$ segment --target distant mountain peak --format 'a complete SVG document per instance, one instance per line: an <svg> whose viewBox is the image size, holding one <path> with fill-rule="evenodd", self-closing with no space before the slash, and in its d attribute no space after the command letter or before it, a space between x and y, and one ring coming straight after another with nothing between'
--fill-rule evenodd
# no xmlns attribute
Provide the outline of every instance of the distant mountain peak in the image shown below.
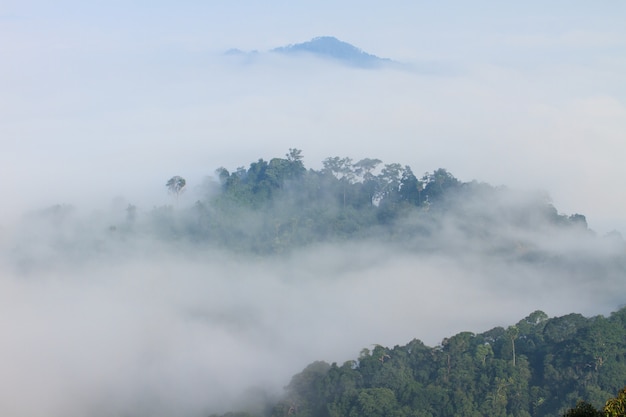
<svg viewBox="0 0 626 417"><path fill-rule="evenodd" d="M290 55L295 55L303 53L309 53L320 57L333 59L352 66L367 68L375 67L393 62L389 59L381 58L375 55L370 54L346 42L340 40L332 36L320 36L305 42L285 46L272 49L271 52L275 52Z"/></svg>

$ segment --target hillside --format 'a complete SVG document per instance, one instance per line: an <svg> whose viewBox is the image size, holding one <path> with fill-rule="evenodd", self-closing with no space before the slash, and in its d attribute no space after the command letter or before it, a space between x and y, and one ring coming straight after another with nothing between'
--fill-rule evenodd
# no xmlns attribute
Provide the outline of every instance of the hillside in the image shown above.
<svg viewBox="0 0 626 417"><path fill-rule="evenodd" d="M382 58L366 52L355 46L331 36L319 36L308 41L276 47L270 50L269 53L278 54L293 58L308 56L326 60L351 67L366 69L380 68L385 66L396 65L400 64L388 58ZM249 52L243 51L237 48L231 48L223 54L226 56L243 58L244 62L248 63L255 59L259 58L263 53L255 50Z"/></svg>
<svg viewBox="0 0 626 417"><path fill-rule="evenodd" d="M582 399L599 409L626 384L626 307L607 317L601 316L586 318L578 314L549 318L543 311L536 311L508 328L497 327L482 333L463 332L444 339L439 346L430 347L415 339L402 346L389 347L374 345L363 349L357 358L339 365L320 361L312 363L293 377L285 389L284 398L265 411L257 414L228 414L224 416L250 416L255 415L280 416L291 415L325 417L353 416L370 417L455 417L459 416L520 417L533 416L560 417Z"/></svg>
<svg viewBox="0 0 626 417"><path fill-rule="evenodd" d="M174 198L170 203L153 208L137 207L131 202L113 217L113 223L103 224L110 231L131 236L139 231L167 241L183 239L199 245L206 244L263 254L279 253L315 243L370 239L411 245L414 249L422 251L452 251L460 249L454 238L462 239L471 238L481 242L472 249L533 259L547 255L533 239L543 234L548 236L555 231L570 234L583 244L591 242L599 245L624 243L619 235L598 238L588 228L584 214L560 214L545 194L540 192L522 192L475 181L461 181L443 168L417 176L410 166L370 158L354 161L348 157L329 157L322 161L322 169L306 169L301 150L291 149L283 158L261 159L231 171L221 166L202 184L184 184L185 179L175 176L183 181L178 191L167 185ZM24 227L31 221L58 224L70 222L76 207L61 203L31 213L25 218ZM190 186L201 187L203 196L190 206L179 206L177 196ZM110 217L102 216L92 224L111 221Z"/></svg>
<svg viewBox="0 0 626 417"><path fill-rule="evenodd" d="M390 59L381 58L363 51L355 46L331 36L324 36L314 38L309 41L285 46L272 49L272 52L290 55L295 55L305 53L312 54L319 57L331 59L356 67L367 68L371 68L392 63Z"/></svg>
<svg viewBox="0 0 626 417"><path fill-rule="evenodd" d="M188 206L178 204L178 196L189 187L183 178L175 176L167 183L172 203L150 209L129 204L109 214L103 213L84 222L72 205L59 204L31 213L24 218L14 254L28 264L28 258L42 253L31 249L43 245L58 250L60 256L83 257L91 250L115 249L137 238L148 238L168 244L184 242L198 249L213 248L259 255L287 254L299 249L327 243L369 242L394 246L414 254L438 254L460 258L478 255L490 260L530 264L546 269L565 269L573 277L619 277L626 269L626 244L618 233L600 237L589 229L584 214L560 214L545 194L538 192L522 192L474 181L463 182L443 168L417 176L410 166L367 158L355 162L350 157L327 157L319 170L305 168L301 150L292 149L283 158L261 159L232 171L220 166L212 178L200 185L203 197ZM170 183L177 179L181 181L175 189Z"/></svg>

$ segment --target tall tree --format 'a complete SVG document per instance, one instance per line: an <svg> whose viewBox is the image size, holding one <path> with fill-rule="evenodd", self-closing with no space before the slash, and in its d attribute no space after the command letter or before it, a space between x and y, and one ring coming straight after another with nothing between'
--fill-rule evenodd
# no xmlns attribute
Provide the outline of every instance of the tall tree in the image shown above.
<svg viewBox="0 0 626 417"><path fill-rule="evenodd" d="M346 203L347 187L352 184L355 178L355 171L354 171L351 158L329 157L323 161L323 173L331 173L335 178L339 180L342 186L342 196L343 206L345 209Z"/></svg>
<svg viewBox="0 0 626 417"><path fill-rule="evenodd" d="M171 194L175 195L177 202L179 196L184 190L186 185L186 181L183 177L179 176L174 176L167 181L166 186Z"/></svg>
<svg viewBox="0 0 626 417"><path fill-rule="evenodd" d="M396 199L400 186L401 180L402 166L396 162L391 164L385 164L378 177L380 182L379 197L381 200L388 199L392 201Z"/></svg>
<svg viewBox="0 0 626 417"><path fill-rule="evenodd" d="M519 330L517 326L513 325L508 327L506 333L511 342L512 354L512 364L515 368L516 364L516 358L515 341L519 335Z"/></svg>
<svg viewBox="0 0 626 417"><path fill-rule="evenodd" d="M291 147L286 155L288 163L289 161L290 173L291 178L297 178L303 175L306 171L303 162L302 150L296 149Z"/></svg>

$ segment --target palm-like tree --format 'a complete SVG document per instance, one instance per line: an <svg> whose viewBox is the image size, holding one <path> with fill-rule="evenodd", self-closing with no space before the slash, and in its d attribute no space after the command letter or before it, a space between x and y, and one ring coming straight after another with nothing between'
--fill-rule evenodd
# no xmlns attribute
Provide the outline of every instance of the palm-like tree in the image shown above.
<svg viewBox="0 0 626 417"><path fill-rule="evenodd" d="M183 192L186 185L186 180L180 176L174 176L167 181L166 186L171 194L175 195L177 203L179 195Z"/></svg>

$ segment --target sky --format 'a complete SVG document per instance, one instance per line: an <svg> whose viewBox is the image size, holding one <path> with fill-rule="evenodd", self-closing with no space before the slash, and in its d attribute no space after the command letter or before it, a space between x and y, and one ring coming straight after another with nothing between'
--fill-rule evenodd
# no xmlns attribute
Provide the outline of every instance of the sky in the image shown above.
<svg viewBox="0 0 626 417"><path fill-rule="evenodd" d="M626 4L622 1L495 2L359 1L69 1L4 0L0 5L0 173L4 179L0 209L0 249L23 213L61 203L90 211L108 209L125 201L144 211L172 202L164 183L175 174L187 178L188 191L181 196L181 205L194 203L199 185L220 166L233 170L262 158L283 157L290 147L303 150L305 166L318 169L325 157L375 158L411 166L416 174L444 167L459 179L546 192L561 214L581 213L600 236L615 229L626 236L625 142L626 138ZM99 403L107 416L132 411L137 415L202 414L208 397L212 405L241 392L241 381L279 388L311 360L343 361L354 357L369 344L406 344L413 336L432 344L460 330L483 331L518 320L539 307L552 316L577 310L586 314L609 313L618 301L607 282L608 294L583 281L562 291L559 279L547 284L541 272L481 264L479 257L460 265L447 259L419 259L387 253L384 248L320 248L277 263L246 262L217 255L201 261L170 254L149 244L159 260L136 249L134 257L104 264L64 265L25 279L12 269L8 250L0 260L3 343L0 356L12 359L0 380L0 411L7 415L94 415ZM275 47L307 41L316 36L334 36L367 52L407 64L408 69L363 70L308 58L288 59L263 53ZM223 56L230 48L262 52L254 62ZM512 285L494 286L493 277L505 275ZM436 307L442 314L435 320L423 320ZM459 298L470 304L458 311ZM75 393L80 391L85 401L76 402ZM351 265L364 263L362 269L351 271Z"/></svg>

